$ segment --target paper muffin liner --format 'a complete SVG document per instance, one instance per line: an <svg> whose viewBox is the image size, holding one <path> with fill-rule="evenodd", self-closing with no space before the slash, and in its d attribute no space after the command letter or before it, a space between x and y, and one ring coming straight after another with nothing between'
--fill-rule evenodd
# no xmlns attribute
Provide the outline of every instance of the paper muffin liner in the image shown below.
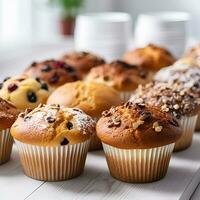
<svg viewBox="0 0 200 200"><path fill-rule="evenodd" d="M195 130L200 130L200 113L199 111L197 119L196 124Z"/></svg>
<svg viewBox="0 0 200 200"><path fill-rule="evenodd" d="M110 173L113 177L119 180L126 182L141 183L152 182L158 180L162 178L166 175L168 168L172 152L174 148L174 143L164 146L155 148L147 149L121 149L113 147L104 143L103 142L104 153L105 151L106 158Z"/></svg>
<svg viewBox="0 0 200 200"><path fill-rule="evenodd" d="M192 144L193 136L197 119L198 115L193 115L195 116L183 116L180 120L180 125L182 129L182 135L180 139L175 143L174 151L179 151L183 150L187 148Z"/></svg>
<svg viewBox="0 0 200 200"><path fill-rule="evenodd" d="M120 92L120 97L123 102L127 102L130 98L134 91L126 91L124 92Z"/></svg>
<svg viewBox="0 0 200 200"><path fill-rule="evenodd" d="M8 128L9 129L1 130L0 133L0 164L2 164L8 161L9 161L12 149L13 143L13 138L10 133L10 129Z"/></svg>
<svg viewBox="0 0 200 200"><path fill-rule="evenodd" d="M102 148L102 144L99 138L97 137L96 133L96 131L92 137L91 135L90 148L89 146L89 151L101 150ZM97 117L92 119L95 121L96 122L100 119Z"/></svg>
<svg viewBox="0 0 200 200"><path fill-rule="evenodd" d="M22 166L25 174L30 177L34 179L45 181L59 181L73 178L80 175L83 171L88 150L90 142L90 140L81 143L75 144L70 144L63 146L52 147L44 146L40 146L25 144L15 139L17 145Z"/></svg>

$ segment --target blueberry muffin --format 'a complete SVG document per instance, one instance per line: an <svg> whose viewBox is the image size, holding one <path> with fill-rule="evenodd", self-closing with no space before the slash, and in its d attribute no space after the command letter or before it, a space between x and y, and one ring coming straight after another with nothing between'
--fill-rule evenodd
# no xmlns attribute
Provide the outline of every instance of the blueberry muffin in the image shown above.
<svg viewBox="0 0 200 200"><path fill-rule="evenodd" d="M192 140L198 113L200 108L199 98L191 93L187 88L185 88L179 84L173 84L158 82L155 83L150 83L144 86L140 86L130 100L131 102L140 103L146 103L150 105L158 106L165 112L169 113L178 120L181 126L182 130L182 135L180 139L176 142L174 151L182 150L188 148L192 144Z"/></svg>
<svg viewBox="0 0 200 200"><path fill-rule="evenodd" d="M58 104L67 107L76 107L82 109L85 113L89 115L96 121L98 120L101 115L103 111L108 109L112 106L118 105L122 102L121 101L119 93L115 90L113 88L101 83L90 82L76 81L78 82L68 83L60 87L51 94L48 99L47 103L50 104ZM94 135L91 140L90 150L97 150L102 148L101 144L96 135Z"/></svg>
<svg viewBox="0 0 200 200"><path fill-rule="evenodd" d="M164 177L167 172L170 159L175 143L181 136L181 130L179 124L176 119L169 114L163 111L158 107L137 103L128 102L120 106L111 108L110 110L103 112L102 116L98 122L96 128L97 132L97 136L101 139L106 157L110 173L115 178L127 182L150 182L158 180Z"/></svg>
<svg viewBox="0 0 200 200"><path fill-rule="evenodd" d="M0 164L2 164L8 161L9 161L12 149L13 141L13 139L10 133L10 128L15 121L19 113L19 111L15 106L8 102L0 98Z"/></svg>
<svg viewBox="0 0 200 200"><path fill-rule="evenodd" d="M21 110L25 110L27 108L31 108L31 109L36 107L41 103L46 103L46 101L50 93L49 90L48 86L46 83L42 83L39 79L28 78L24 76L19 76L21 77L6 78L2 84L1 85L0 93L0 97L8 101L9 101L19 109Z"/></svg>
<svg viewBox="0 0 200 200"><path fill-rule="evenodd" d="M124 54L123 59L126 62L134 65L138 65L149 71L149 73L151 73L153 74L160 69L164 67L172 65L175 61L175 59L171 53L167 50L164 48L151 44L147 46L142 48L138 48L128 52Z"/></svg>
<svg viewBox="0 0 200 200"><path fill-rule="evenodd" d="M24 74L31 78L38 78L42 81L46 83L47 83L50 88L54 89L68 82L71 82L76 81L80 79L76 70L73 66L69 65L62 61L56 60L44 60L46 61L38 62L33 62L26 70L25 68Z"/></svg>
<svg viewBox="0 0 200 200"><path fill-rule="evenodd" d="M148 74L146 70L136 65L132 65L125 62L123 61L117 60L108 64L104 64L91 69L87 76L85 80L88 81L92 81L106 84L107 85L112 87L117 90L120 94L123 101L126 102L130 97L133 92L137 87L140 84L144 84L150 81L149 80Z"/></svg>
<svg viewBox="0 0 200 200"><path fill-rule="evenodd" d="M92 68L105 63L104 59L94 54L88 52L84 52L80 51L81 52L70 52L65 54L61 57L61 61L62 60L67 63L67 64L75 67L81 77L84 78L85 76L90 70Z"/></svg>
<svg viewBox="0 0 200 200"><path fill-rule="evenodd" d="M11 132L17 144L22 166L26 175L32 178L45 181L57 181L69 179L80 175L83 171L88 150L91 136L94 132L95 128L95 122L87 115L78 109L70 108L63 108L58 105L40 105L31 111L27 110L23 113L21 113L16 121L11 128Z"/></svg>

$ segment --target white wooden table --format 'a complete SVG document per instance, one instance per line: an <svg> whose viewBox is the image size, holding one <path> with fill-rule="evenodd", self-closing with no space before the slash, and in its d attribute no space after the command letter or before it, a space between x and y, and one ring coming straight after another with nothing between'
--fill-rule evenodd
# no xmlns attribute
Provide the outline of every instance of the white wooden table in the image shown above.
<svg viewBox="0 0 200 200"><path fill-rule="evenodd" d="M0 200L21 200L25 199L32 200L62 200L67 199L72 200L77 199L95 200L110 199L112 200L125 199L144 200L142 199L155 200L189 200L192 195L192 200L200 199L200 192L197 187L200 180L200 134L196 133L192 147L185 151L173 154L168 173L166 177L160 181L154 183L144 184L130 184L121 182L114 179L109 174L105 158L102 151L98 151L89 153L86 162L85 171L81 176L71 180L59 182L43 182L34 180L25 176L22 171L19 160L16 147L14 147L10 162L0 166ZM8 54L1 55L0 60L0 79L10 75L17 74L32 61L47 58L55 57L57 56L66 50L73 48L73 43L69 41L60 45L43 45L38 47L36 46L28 49L18 50Z"/></svg>

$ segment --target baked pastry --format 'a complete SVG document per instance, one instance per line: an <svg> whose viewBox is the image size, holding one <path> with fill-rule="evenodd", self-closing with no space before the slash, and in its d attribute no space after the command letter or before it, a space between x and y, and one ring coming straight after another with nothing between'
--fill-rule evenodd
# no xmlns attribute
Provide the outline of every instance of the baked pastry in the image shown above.
<svg viewBox="0 0 200 200"><path fill-rule="evenodd" d="M102 117L98 122L96 127L97 135L101 139L111 175L117 179L127 182L152 182L160 179L166 174L171 155L174 147L174 143L181 137L181 130L179 124L176 119L172 117L173 116L163 111L158 107L128 102L123 105L111 108L110 110L103 112Z"/></svg>
<svg viewBox="0 0 200 200"><path fill-rule="evenodd" d="M19 111L15 106L8 102L0 98L0 164L2 164L8 161L9 161L12 149L13 141L13 139L10 133L10 128L16 119L19 113Z"/></svg>
<svg viewBox="0 0 200 200"><path fill-rule="evenodd" d="M121 102L121 100L118 92L112 88L104 84L97 83L93 82L89 82L77 81L78 82L68 83L60 87L51 94L48 99L47 103L50 104L58 104L67 107L76 107L82 109L84 112L92 117L97 121L101 115L103 111L108 109L112 106L119 105ZM95 134L91 139L91 143L90 150L96 150L101 148L101 144L99 140L97 138Z"/></svg>
<svg viewBox="0 0 200 200"><path fill-rule="evenodd" d="M200 43L198 44L197 45L193 47L187 52L186 53L184 56L184 57L189 58L195 59L194 60L198 63L196 64L200 65Z"/></svg>
<svg viewBox="0 0 200 200"><path fill-rule="evenodd" d="M130 97L133 92L137 87L140 84L144 84L150 81L147 79L149 79L147 71L136 65L132 65L124 62L124 61L117 60L108 64L104 64L96 67L92 69L91 70L86 77L85 81L93 81L103 83L114 88L115 89L120 92L121 97L124 102L126 102Z"/></svg>
<svg viewBox="0 0 200 200"><path fill-rule="evenodd" d="M22 166L26 175L38 180L49 181L59 181L75 177L79 175L83 172L86 157L89 146L90 138L95 129L95 122L87 115L78 109L70 108L63 108L58 105L40 105L32 111L27 110L23 113L21 113L16 121L11 128L11 132L17 144Z"/></svg>
<svg viewBox="0 0 200 200"><path fill-rule="evenodd" d="M94 54L87 52L79 51L81 52L69 52L65 54L60 58L69 65L74 66L79 73L79 74L83 79L85 76L90 70L92 68L105 63L105 60L102 58Z"/></svg>
<svg viewBox="0 0 200 200"><path fill-rule="evenodd" d="M14 104L17 108L21 110L25 110L27 108L34 108L41 103L46 103L46 101L50 93L48 87L46 83L42 83L39 79L28 78L24 76L20 76L20 77L7 78L0 86L0 97Z"/></svg>
<svg viewBox="0 0 200 200"><path fill-rule="evenodd" d="M171 53L167 50L161 47L151 44L150 44L147 46L142 48L138 48L128 52L124 54L123 59L126 62L134 65L138 65L144 68L153 74L160 69L164 67L172 65L175 61L175 59Z"/></svg>
<svg viewBox="0 0 200 200"><path fill-rule="evenodd" d="M184 87L179 84L172 84L159 82L155 83L150 83L144 86L140 86L136 91L135 94L131 97L130 101L137 103L147 103L147 104L161 107L162 111L172 114L176 118L178 119L180 124L182 128L182 137L176 142L174 151L179 151L187 148L191 145L194 131L198 113L200 108L199 98L192 94L188 89Z"/></svg>
<svg viewBox="0 0 200 200"><path fill-rule="evenodd" d="M38 78L42 81L46 83L47 83L50 88L54 89L68 82L71 82L76 81L80 79L76 70L74 67L69 65L62 61L51 59L53 60L47 60L40 62L34 62L26 69L25 70L23 74L24 74L31 78Z"/></svg>
<svg viewBox="0 0 200 200"><path fill-rule="evenodd" d="M178 59L173 65L180 69L190 67L200 67L200 62L198 63L196 59L192 57L185 57Z"/></svg>

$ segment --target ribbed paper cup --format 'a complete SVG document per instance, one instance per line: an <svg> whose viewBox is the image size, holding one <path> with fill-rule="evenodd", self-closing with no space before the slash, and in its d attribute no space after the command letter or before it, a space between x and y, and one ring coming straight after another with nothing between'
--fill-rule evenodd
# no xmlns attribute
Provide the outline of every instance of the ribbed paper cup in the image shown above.
<svg viewBox="0 0 200 200"><path fill-rule="evenodd" d="M180 120L180 125L182 129L182 135L180 139L175 143L174 151L179 151L183 150L187 148L192 144L193 136L197 119L198 115L193 115L195 116L183 116Z"/></svg>
<svg viewBox="0 0 200 200"><path fill-rule="evenodd" d="M89 147L89 151L101 150L102 148L102 144L99 138L97 137L96 132L92 135L94 136L91 136L90 146ZM97 117L93 118L94 121L96 122L100 119Z"/></svg>
<svg viewBox="0 0 200 200"><path fill-rule="evenodd" d="M1 130L0 133L0 164L2 164L8 161L9 161L12 149L13 143L13 139L10 133L10 129L8 128L9 129Z"/></svg>
<svg viewBox="0 0 200 200"><path fill-rule="evenodd" d="M120 97L123 102L127 102L130 98L134 91L123 91L125 92L120 92Z"/></svg>
<svg viewBox="0 0 200 200"><path fill-rule="evenodd" d="M197 119L195 130L200 130L200 114L199 112Z"/></svg>
<svg viewBox="0 0 200 200"><path fill-rule="evenodd" d="M103 142L103 146L107 161L110 173L113 177L119 180L126 182L141 183L152 182L158 180L162 178L166 175L168 168L172 152L174 148L174 143L164 146L155 148L147 149L121 149L113 147L104 143Z"/></svg>
<svg viewBox="0 0 200 200"><path fill-rule="evenodd" d="M45 181L59 181L73 178L80 175L83 171L88 150L90 142L90 140L81 143L75 144L70 144L63 146L54 147L42 146L38 146L27 144L22 143L15 139L18 149L22 166L25 174L30 177L34 179Z"/></svg>

